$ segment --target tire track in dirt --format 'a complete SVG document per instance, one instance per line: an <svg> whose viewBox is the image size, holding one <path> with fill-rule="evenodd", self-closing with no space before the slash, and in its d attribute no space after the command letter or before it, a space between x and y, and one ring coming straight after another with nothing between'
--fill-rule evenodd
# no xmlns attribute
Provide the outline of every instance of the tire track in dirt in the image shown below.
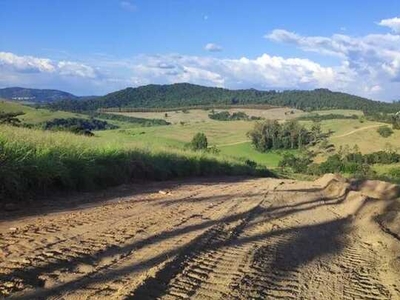
<svg viewBox="0 0 400 300"><path fill-rule="evenodd" d="M152 225L156 230L159 225L159 221L153 217L145 221L135 220L136 215L125 217L119 221L98 228L86 230L83 232L58 241L50 244L43 243L36 247L34 252L14 260L9 260L7 266L3 268L3 272L13 275L12 282L9 281L10 277L6 275L0 276L6 281L3 286L9 286L9 289L3 289L4 293L14 292L20 288L25 288L28 286L43 286L45 280L49 283L63 276L63 273L67 273L72 271L82 275L87 273L94 272L100 267L97 266L103 267L121 259L125 254L120 250L121 245L128 244L134 241L135 236L147 230L151 230ZM174 207L168 208L169 214L164 210L161 215L166 222L169 219L176 219L177 214L182 216L186 212L190 213L190 209L185 204L186 208L176 211L178 207L183 206L183 204L179 204ZM200 213L206 213L210 210L214 209L223 202L221 201L204 208ZM197 214L184 218L179 219L177 226L182 225L189 219L201 215ZM21 235L14 235L12 232L8 241L21 239ZM58 269L63 270L55 274L51 274ZM129 253L132 249L124 249L124 251ZM32 238L31 234L27 234L26 238ZM74 228L76 222L73 222L71 227ZM41 276L40 280L38 277L39 273ZM90 234L86 238L85 234Z"/></svg>
<svg viewBox="0 0 400 300"><path fill-rule="evenodd" d="M222 223L215 226L181 252L172 262L167 265L156 274L155 278L151 278L142 284L137 290L132 292L130 299L154 299L163 296L167 299L195 297L197 299L206 298L221 297L227 292L226 288L231 280L232 273L238 265L237 262L241 260L246 251L239 247L234 247L230 245L237 237L257 211L260 206L260 202L255 207L248 211L244 217L231 223Z"/></svg>
<svg viewBox="0 0 400 300"><path fill-rule="evenodd" d="M199 184L187 188L183 185L171 191L170 195L153 194L115 202L71 212L40 217L41 232L36 231L34 221L20 223L16 232L1 232L7 241L1 241L0 248L15 249L20 256L10 255L0 260L0 295L19 299L259 299L400 299L399 281L400 277L390 265L396 258L385 250L395 246L390 235L380 236L379 224L371 225L370 216L375 210L371 208L357 214L368 201L354 193L350 197L338 182L328 188L322 183L306 183L269 179L260 179L237 183ZM371 236L371 232L379 237L378 242ZM75 220L78 216L84 220Z"/></svg>

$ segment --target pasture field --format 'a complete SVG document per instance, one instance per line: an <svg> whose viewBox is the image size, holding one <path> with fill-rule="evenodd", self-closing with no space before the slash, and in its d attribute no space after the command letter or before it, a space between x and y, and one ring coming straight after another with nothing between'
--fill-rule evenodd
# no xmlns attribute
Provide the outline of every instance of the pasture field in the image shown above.
<svg viewBox="0 0 400 300"><path fill-rule="evenodd" d="M216 146L220 151L219 157L231 159L251 160L269 168L276 168L282 156L282 152L259 153L251 145L246 133L253 128L255 121L218 121L208 118L209 111L198 109L186 112L180 111L167 112L167 118L164 112L142 112L120 113L124 115L152 119L157 118L164 119L173 124L168 126L144 127L118 121L106 121L119 125L119 129L94 132L96 136L90 139L90 143L94 146L98 145L105 146L115 149L136 149L136 148L162 151L166 149L173 151L182 151L196 133L203 132L207 137L209 146ZM336 119L321 121L321 128L323 132L333 131L328 142L335 145L336 150L347 145L352 149L357 144L361 152L366 153L386 149L400 149L400 131L396 131L393 135L388 138L381 137L376 130L383 123L366 121L362 122L357 119ZM6 101L0 101L0 111L10 112L15 111L22 111L26 114L20 117L23 122L35 124L56 118L67 118L74 117L85 118L89 116L74 113L41 109L37 109L19 104ZM250 116L261 116L267 119L276 119L281 121L292 118L307 115L307 113L298 110L287 108L275 108L266 110L246 109L229 109L230 113L237 111L243 111ZM362 111L346 110L328 110L326 111L315 111L311 114L317 113L321 115L325 114L362 115ZM326 159L325 154L316 158L317 163ZM311 126L312 121L300 121L307 126Z"/></svg>
<svg viewBox="0 0 400 300"><path fill-rule="evenodd" d="M23 122L31 124L36 124L52 120L56 118L74 118L72 117L81 118L87 118L87 116L85 115L75 113L60 111L52 111L45 109L37 109L33 107L25 105L21 105L21 104L0 99L0 111L7 112L5 113L12 112L22 112L25 114L18 118Z"/></svg>
<svg viewBox="0 0 400 300"><path fill-rule="evenodd" d="M208 122L212 121L208 116L211 112L211 110L197 109L193 109L185 112L181 111L182 110L163 112L131 112L111 113L114 114L119 114L123 115L143 118L156 119L163 119L173 124L177 124L181 122L188 123L195 123ZM227 109L215 109L215 112L225 111L229 111L231 114L235 112L245 112L249 116L261 117L267 119L274 119L278 120L287 119L292 119L306 114L300 110L283 107L282 108L262 109L247 109L243 108ZM167 114L167 117L164 115ZM293 110L293 114L291 113Z"/></svg>

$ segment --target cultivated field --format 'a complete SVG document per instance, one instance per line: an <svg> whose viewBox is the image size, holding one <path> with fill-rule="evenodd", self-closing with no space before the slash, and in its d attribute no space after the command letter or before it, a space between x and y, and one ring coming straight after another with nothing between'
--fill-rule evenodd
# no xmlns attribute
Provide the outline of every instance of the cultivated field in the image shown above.
<svg viewBox="0 0 400 300"><path fill-rule="evenodd" d="M18 299L266 299L400 299L400 262L397 256L400 251L400 242L396 238L396 217L391 212L391 218L380 217L389 205L393 205L393 186L368 182L361 186L353 186L349 192L349 185L338 178L326 176L315 182L298 182L290 180L230 178L131 185L96 194L87 194L77 197L62 198L37 204L24 210L11 213L1 213L0 235L0 295ZM375 200L366 196L371 189L374 193Z"/></svg>

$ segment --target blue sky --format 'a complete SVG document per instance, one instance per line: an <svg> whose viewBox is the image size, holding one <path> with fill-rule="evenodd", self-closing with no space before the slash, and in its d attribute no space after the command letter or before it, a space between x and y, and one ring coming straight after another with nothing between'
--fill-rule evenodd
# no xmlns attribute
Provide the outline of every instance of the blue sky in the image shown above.
<svg viewBox="0 0 400 300"><path fill-rule="evenodd" d="M400 99L400 0L366 1L296 1L156 0L68 0L0 0L0 18L3 24L0 33L0 87L19 86L63 89L79 95L102 94L126 87L154 83L190 82L205 85L232 88L285 89L310 89L323 87L382 100Z"/></svg>

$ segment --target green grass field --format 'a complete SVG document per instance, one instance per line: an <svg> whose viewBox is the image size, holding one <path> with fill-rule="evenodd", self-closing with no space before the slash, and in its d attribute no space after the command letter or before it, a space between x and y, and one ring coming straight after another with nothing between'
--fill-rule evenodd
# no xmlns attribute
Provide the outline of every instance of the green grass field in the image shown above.
<svg viewBox="0 0 400 300"><path fill-rule="evenodd" d="M168 112L168 117L164 117L166 113L146 112L122 113L126 115L144 118L162 118L175 124L169 126L149 127L138 127L132 124L116 121L107 121L122 127L118 130L97 132L98 139L103 139L108 143L114 145L122 145L126 147L135 147L143 145L147 147L165 147L182 149L198 131L206 134L210 145L215 145L221 149L221 155L232 155L236 157L247 157L261 163L276 165L277 154L261 154L241 143L248 141L246 134L253 126L255 122L243 121L216 121L208 118L209 111L200 110L190 110L188 114L181 111L173 112ZM325 120L320 123L323 131L332 130L333 134L329 137L329 142L334 144L336 148L347 145L352 148L357 144L363 153L376 151L386 148L400 149L400 131L396 131L390 138L382 138L375 130L383 123L366 121L362 123L358 120L348 119L344 120ZM23 122L34 124L58 118L67 118L71 117L88 118L84 115L59 111L51 111L44 109L39 109L7 101L0 101L0 111L10 112L15 111L22 111L26 114L20 117ZM292 108L275 108L266 110L245 109L230 109L231 112L239 110L243 110L249 115L282 120L307 114L296 109L291 115ZM316 111L311 113L325 114L362 115L362 111L348 110L327 110L325 111ZM308 126L312 125L310 121L301 121ZM180 122L186 123L182 126ZM273 157L271 160L267 156Z"/></svg>
<svg viewBox="0 0 400 300"><path fill-rule="evenodd" d="M137 179L160 180L183 177L194 176L227 175L261 175L268 176L273 175L267 169L248 165L241 160L202 152L186 151L164 147L147 147L143 145L135 147L120 143L114 144L103 138L81 136L65 132L56 132L14 127L2 125L0 129L0 201L6 199L22 199L38 193L46 193L53 190L61 190L70 191L95 189L119 184Z"/></svg>
<svg viewBox="0 0 400 300"><path fill-rule="evenodd" d="M181 122L188 124L208 122L219 122L211 120L208 116L211 112L211 110L197 109L193 109L186 112L180 111L182 110L163 112L132 112L112 113L115 114L119 114L129 116L152 119L163 119L173 124L178 124ZM288 108L282 107L284 108L260 109L235 108L225 109L215 109L215 112L225 111L229 111L231 114L239 111L244 112L249 116L261 117L267 119L275 119L279 120L288 119L292 119L301 116L305 114L303 111L295 109Z"/></svg>
<svg viewBox="0 0 400 300"><path fill-rule="evenodd" d="M19 117L20 120L26 123L32 124L36 124L47 121L52 120L56 118L70 118L74 117L81 118L87 118L87 116L79 114L67 112L59 111L52 111L45 109L36 109L32 107L13 102L2 100L0 100L0 111L7 112L5 113L12 112L22 112L25 114Z"/></svg>
<svg viewBox="0 0 400 300"><path fill-rule="evenodd" d="M272 151L265 153L261 153L255 150L252 146L250 142L241 143L233 145L223 146L219 147L221 155L246 159L249 159L261 165L267 166L269 168L277 168L280 161L284 152L289 152L287 151ZM297 151L293 150L292 153Z"/></svg>

